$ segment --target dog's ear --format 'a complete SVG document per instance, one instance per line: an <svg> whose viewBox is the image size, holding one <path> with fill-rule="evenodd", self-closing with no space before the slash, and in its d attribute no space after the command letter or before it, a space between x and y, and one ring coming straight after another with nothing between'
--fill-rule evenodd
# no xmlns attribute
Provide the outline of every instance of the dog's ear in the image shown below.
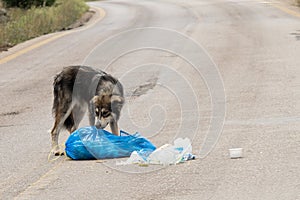
<svg viewBox="0 0 300 200"><path fill-rule="evenodd" d="M94 105L95 104L99 101L100 97L98 96L94 96L91 101Z"/></svg>

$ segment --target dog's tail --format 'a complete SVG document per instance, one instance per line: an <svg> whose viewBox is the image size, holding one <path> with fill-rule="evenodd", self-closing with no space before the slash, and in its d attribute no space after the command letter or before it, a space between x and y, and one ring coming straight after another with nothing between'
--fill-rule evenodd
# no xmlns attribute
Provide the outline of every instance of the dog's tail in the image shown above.
<svg viewBox="0 0 300 200"><path fill-rule="evenodd" d="M54 97L52 111L53 114L56 118L57 112L58 114L59 102L60 102L59 91L63 90L62 89L62 78L59 73L58 75L55 76L53 84L53 93Z"/></svg>

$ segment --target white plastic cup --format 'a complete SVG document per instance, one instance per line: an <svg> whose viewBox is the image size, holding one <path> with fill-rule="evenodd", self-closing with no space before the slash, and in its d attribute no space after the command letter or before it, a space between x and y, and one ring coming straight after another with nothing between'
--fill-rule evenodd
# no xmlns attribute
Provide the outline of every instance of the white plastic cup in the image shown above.
<svg viewBox="0 0 300 200"><path fill-rule="evenodd" d="M233 148L229 149L230 158L234 159L237 158L241 158L242 156L242 150L244 149L240 148Z"/></svg>

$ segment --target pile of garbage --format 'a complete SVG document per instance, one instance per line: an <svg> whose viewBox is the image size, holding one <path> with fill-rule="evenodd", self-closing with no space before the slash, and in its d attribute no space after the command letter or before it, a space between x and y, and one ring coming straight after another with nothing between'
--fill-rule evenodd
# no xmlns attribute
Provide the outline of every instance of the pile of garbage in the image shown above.
<svg viewBox="0 0 300 200"><path fill-rule="evenodd" d="M129 157L133 151L140 151L151 152L155 150L156 148L152 143L138 133L132 135L127 133L123 131L120 132L120 136L117 136L107 131L102 129L98 129L94 126L89 127L84 127L77 130L72 133L69 137L65 144L65 152L67 156L74 160L80 160L103 159L118 158L125 157Z"/></svg>
<svg viewBox="0 0 300 200"><path fill-rule="evenodd" d="M188 160L190 160L195 159L195 155L192 154L192 148L190 140L188 138L182 139L183 138L179 138L174 141L174 145L168 144L166 144L158 148L152 152L151 153L143 151L136 151L132 152L130 157L128 160L124 161L117 162L117 165L141 164L145 164L150 165L148 164L162 165L166 166L167 165L173 165L184 162Z"/></svg>
<svg viewBox="0 0 300 200"><path fill-rule="evenodd" d="M124 131L120 131L120 136L117 136L105 130L99 129L93 126L89 127L84 127L77 130L71 134L65 144L65 152L68 157L74 160L108 159L115 158L130 157L125 161L116 162L117 165L140 164L172 165L184 162L188 160L195 159L195 157L192 153L192 148L191 141L187 138L183 139L179 138L175 140L173 145L167 144L157 148L147 139L143 137L138 133L132 134L127 133Z"/></svg>

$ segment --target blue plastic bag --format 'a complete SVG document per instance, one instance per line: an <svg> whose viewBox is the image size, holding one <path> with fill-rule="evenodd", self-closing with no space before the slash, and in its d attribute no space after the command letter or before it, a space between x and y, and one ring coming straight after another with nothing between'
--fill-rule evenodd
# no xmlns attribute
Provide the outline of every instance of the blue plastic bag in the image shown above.
<svg viewBox="0 0 300 200"><path fill-rule="evenodd" d="M129 157L133 151L137 151L150 152L154 151L156 148L152 143L138 133L131 135L121 130L121 136L117 136L107 131L97 128L93 126L91 127L84 127L77 130L71 134L65 144L65 151L67 156L75 160L105 159L110 158L114 158Z"/></svg>

